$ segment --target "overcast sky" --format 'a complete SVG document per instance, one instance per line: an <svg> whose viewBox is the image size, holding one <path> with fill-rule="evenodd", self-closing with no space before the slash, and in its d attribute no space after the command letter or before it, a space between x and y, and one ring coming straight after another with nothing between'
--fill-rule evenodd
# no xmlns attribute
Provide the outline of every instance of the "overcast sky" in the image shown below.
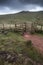
<svg viewBox="0 0 43 65"><path fill-rule="evenodd" d="M0 0L0 15L5 14L16 13L20 11L33 11L31 12L36 11L43 11L43 0Z"/></svg>

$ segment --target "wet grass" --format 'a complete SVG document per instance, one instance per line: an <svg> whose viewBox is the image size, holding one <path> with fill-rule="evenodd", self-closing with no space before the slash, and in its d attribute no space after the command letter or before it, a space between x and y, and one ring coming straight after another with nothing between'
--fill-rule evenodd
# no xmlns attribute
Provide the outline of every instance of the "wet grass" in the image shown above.
<svg viewBox="0 0 43 65"><path fill-rule="evenodd" d="M21 54L24 56L20 56L19 61L22 62L22 58L23 60L25 56L26 57L30 58L34 61L38 63L39 63L43 64L43 55L42 55L36 50L37 49L33 47L31 40L29 41L24 40L23 36L22 36L18 33L14 33L10 32L6 35L2 34L0 34L0 51L8 51L12 53L15 51L15 53L16 51L18 55ZM20 63L16 62L18 63L14 65L25 65L22 63ZM32 63L30 62L26 64L32 65ZM10 65L8 64L10 63L5 63L5 65ZM13 65L13 64L9 64L11 65ZM24 60L23 62L25 63ZM0 62L1 62L1 61L0 60Z"/></svg>

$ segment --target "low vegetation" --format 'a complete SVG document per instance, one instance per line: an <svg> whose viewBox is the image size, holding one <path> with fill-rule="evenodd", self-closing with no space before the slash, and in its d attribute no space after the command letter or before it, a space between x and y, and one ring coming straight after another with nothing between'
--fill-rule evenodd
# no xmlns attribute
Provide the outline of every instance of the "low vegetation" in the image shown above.
<svg viewBox="0 0 43 65"><path fill-rule="evenodd" d="M34 49L34 47L31 40L25 41L27 40L23 40L25 39L18 33L9 32L7 35L1 34L0 35L0 65L35 65L36 63L36 65L40 64L43 65L43 55L40 54L36 49L35 47Z"/></svg>
<svg viewBox="0 0 43 65"><path fill-rule="evenodd" d="M29 12L25 11L27 12L23 11L22 12L15 14L5 15L1 15L0 18L0 23L9 23L22 22L34 22L35 21L36 22L37 21L37 17L39 17L38 21L41 20L39 21L43 22L43 11L37 12Z"/></svg>
<svg viewBox="0 0 43 65"><path fill-rule="evenodd" d="M25 29L22 32L19 32L17 31L17 28L15 29L15 32L14 29L12 31L10 27L10 30L4 30L4 27L3 27L3 30L0 30L0 65L43 65L43 55L42 54L40 54L40 52L38 52L38 50L33 45L31 40L25 40L24 37L22 35L24 35L24 32L27 32L26 28L27 30L26 23L25 23ZM6 23L6 24L15 24L16 27L16 24L15 23L17 22L18 23L18 22L21 23L21 22L24 23L24 22L35 22L38 21L38 22L41 21L43 23L43 12L24 12L24 11L16 14L10 14L10 15L2 15L0 16L0 24ZM32 25L32 31L31 31L31 34L34 34L35 31L34 30ZM38 34L41 33L43 35L42 33L43 33L43 31L37 31ZM39 19L36 18L39 17ZM4 25L3 25L4 26ZM29 25L28 25L29 26ZM6 27L5 27L6 28Z"/></svg>

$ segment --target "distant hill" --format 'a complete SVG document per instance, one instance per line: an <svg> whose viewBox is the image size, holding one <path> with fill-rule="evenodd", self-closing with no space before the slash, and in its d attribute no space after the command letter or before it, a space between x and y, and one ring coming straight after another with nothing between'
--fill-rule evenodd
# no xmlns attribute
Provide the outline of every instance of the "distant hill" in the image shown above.
<svg viewBox="0 0 43 65"><path fill-rule="evenodd" d="M43 22L43 11L35 12L23 11L20 12L15 14L4 15L0 15L0 23L9 23L22 22L31 22L38 21Z"/></svg>

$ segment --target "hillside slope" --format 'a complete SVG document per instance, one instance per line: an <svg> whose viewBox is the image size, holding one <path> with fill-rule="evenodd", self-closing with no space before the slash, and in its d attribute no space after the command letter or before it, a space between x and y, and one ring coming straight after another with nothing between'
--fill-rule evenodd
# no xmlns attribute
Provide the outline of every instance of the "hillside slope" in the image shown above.
<svg viewBox="0 0 43 65"><path fill-rule="evenodd" d="M43 11L37 12L33 12L23 11L21 12L20 12L16 14L3 15L0 15L0 23L9 23L20 22L24 22L33 21L31 22L36 21L37 21L37 20L42 22L43 20Z"/></svg>

